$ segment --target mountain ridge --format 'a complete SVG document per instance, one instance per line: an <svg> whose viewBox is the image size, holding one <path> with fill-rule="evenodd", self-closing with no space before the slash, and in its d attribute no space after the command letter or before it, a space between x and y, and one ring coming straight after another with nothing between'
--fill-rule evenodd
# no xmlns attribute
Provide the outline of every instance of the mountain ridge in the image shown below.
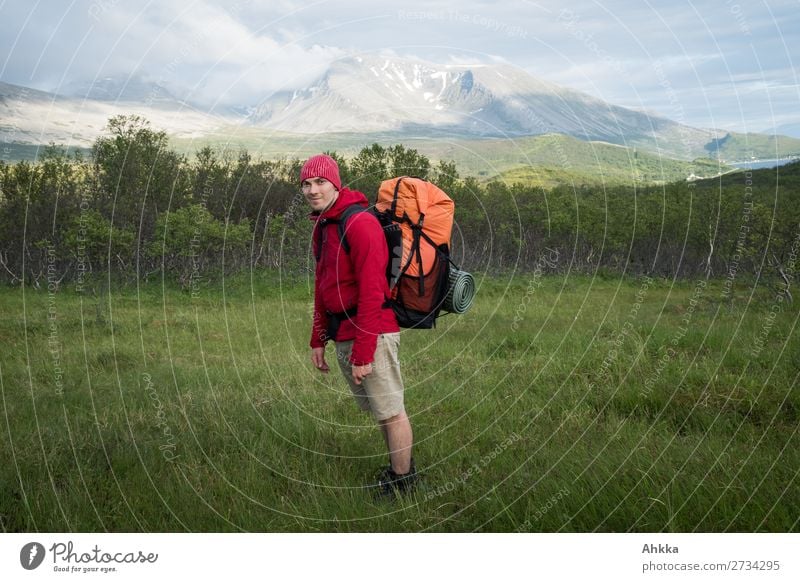
<svg viewBox="0 0 800 582"><path fill-rule="evenodd" d="M281 92L264 100L248 120L250 124L271 129L308 133L397 131L404 134L404 128L435 127L464 135L494 137L562 133L588 140L597 139L619 143L628 135L639 135L678 128L679 124L664 117L657 117L610 104L583 93L542 80L503 64L438 66L424 61L378 57L349 57L335 63L309 88L300 92ZM699 141L707 142L717 136L713 131L684 127L686 132L700 133Z"/></svg>
<svg viewBox="0 0 800 582"><path fill-rule="evenodd" d="M103 131L108 118L121 113L141 115L173 137L184 140L226 137L227 144L240 139L284 140L288 144L297 140L336 142L339 136L348 143L360 135L365 143L380 135L402 143L421 138L447 140L516 139L555 133L588 142L604 142L684 161L710 157L723 161L800 155L800 140L777 135L773 140L759 134L742 134L687 126L661 116L613 105L582 92L539 79L506 63L438 64L415 59L379 56L351 56L336 61L304 89L276 92L254 106L245 105L212 112L180 100L159 86L135 77L118 81L107 77L91 84L72 83L64 90L83 97L69 97L0 82L0 142L27 145L55 142L87 148Z"/></svg>

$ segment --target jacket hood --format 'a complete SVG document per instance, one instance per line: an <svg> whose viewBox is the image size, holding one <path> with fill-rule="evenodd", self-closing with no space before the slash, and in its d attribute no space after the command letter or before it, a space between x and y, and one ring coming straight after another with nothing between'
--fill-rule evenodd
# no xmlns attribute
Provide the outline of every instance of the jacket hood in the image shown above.
<svg viewBox="0 0 800 582"><path fill-rule="evenodd" d="M359 191L342 188L334 205L322 214L318 212L312 212L309 217L313 220L317 220L321 218L332 219L337 219L345 209L353 204L359 204L363 207L368 207L369 203L365 195Z"/></svg>

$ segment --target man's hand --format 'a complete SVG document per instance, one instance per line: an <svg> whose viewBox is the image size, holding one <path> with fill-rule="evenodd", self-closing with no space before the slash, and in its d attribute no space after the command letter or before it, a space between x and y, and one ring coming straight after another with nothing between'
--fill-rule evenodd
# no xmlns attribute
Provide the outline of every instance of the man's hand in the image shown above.
<svg viewBox="0 0 800 582"><path fill-rule="evenodd" d="M360 366L352 365L352 376L356 384L360 385L363 379L367 376L372 373L372 364L365 364L367 365Z"/></svg>
<svg viewBox="0 0 800 582"><path fill-rule="evenodd" d="M330 369L325 359L325 350L324 346L319 348L312 348L311 359L313 364L320 372L324 373L328 373Z"/></svg>

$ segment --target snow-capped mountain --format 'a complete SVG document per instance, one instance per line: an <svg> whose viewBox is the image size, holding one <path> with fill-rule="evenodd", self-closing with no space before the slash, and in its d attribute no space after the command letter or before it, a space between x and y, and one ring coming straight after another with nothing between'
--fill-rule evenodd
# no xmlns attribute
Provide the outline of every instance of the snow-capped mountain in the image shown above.
<svg viewBox="0 0 800 582"><path fill-rule="evenodd" d="M562 133L583 139L624 143L645 138L673 141L679 134L695 149L716 136L713 132L682 126L668 119L612 105L583 93L543 81L508 65L486 64L441 66L414 60L377 57L351 57L335 62L316 83L305 90L278 93L261 103L250 116L249 123L259 126L283 131L307 133L352 132L443 132L459 136L514 136Z"/></svg>
<svg viewBox="0 0 800 582"><path fill-rule="evenodd" d="M179 138L229 137L234 140L245 132L250 139L270 136L271 141L294 136L304 139L304 134L324 135L331 139L397 140L409 138L510 138L548 134L564 134L585 141L600 141L648 150L670 158L689 159L716 154L714 146L724 133L685 126L661 116L613 105L586 94L547 82L506 64L441 65L410 59L364 56L338 59L308 88L276 93L255 105L251 102L212 110L183 101L159 86L137 78L96 80L89 84L75 84L58 90L73 93L71 97L0 83L0 142L14 144L44 144L51 142L88 148L101 133L110 117L121 114L141 114L155 127Z"/></svg>

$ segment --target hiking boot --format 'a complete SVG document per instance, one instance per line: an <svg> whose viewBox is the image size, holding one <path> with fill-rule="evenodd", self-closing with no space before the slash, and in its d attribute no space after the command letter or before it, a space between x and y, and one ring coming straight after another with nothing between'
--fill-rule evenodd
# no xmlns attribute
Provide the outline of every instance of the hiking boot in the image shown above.
<svg viewBox="0 0 800 582"><path fill-rule="evenodd" d="M379 501L386 500L394 500L399 496L409 493L415 489L419 477L416 470L413 460L412 460L409 472L404 474L398 474L389 466L383 468L378 472L375 485L376 489L375 494L375 499Z"/></svg>

